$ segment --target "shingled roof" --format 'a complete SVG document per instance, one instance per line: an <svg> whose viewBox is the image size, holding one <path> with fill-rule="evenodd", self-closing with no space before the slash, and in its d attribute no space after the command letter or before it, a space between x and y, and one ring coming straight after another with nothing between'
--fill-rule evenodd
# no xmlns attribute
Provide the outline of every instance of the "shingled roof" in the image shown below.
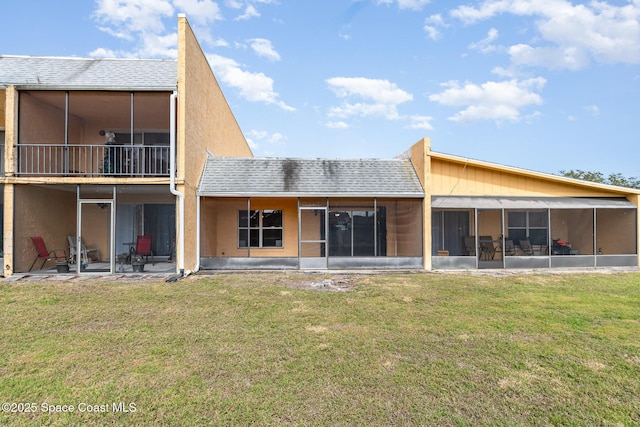
<svg viewBox="0 0 640 427"><path fill-rule="evenodd" d="M304 159L282 158L223 158L210 156L206 162L197 193L202 196L283 196L384 197L424 197L424 192L412 164L408 160L398 159L383 160L379 159Z"/></svg>
<svg viewBox="0 0 640 427"><path fill-rule="evenodd" d="M16 56L0 56L0 86L16 85L23 88L65 89L154 90L174 90L177 85L177 61L173 60L138 59L109 59L62 57Z"/></svg>

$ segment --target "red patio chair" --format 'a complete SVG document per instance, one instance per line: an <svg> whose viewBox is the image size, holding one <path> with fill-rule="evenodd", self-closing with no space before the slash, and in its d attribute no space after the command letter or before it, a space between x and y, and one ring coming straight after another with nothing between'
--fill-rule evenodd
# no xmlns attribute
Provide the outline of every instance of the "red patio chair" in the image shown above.
<svg viewBox="0 0 640 427"><path fill-rule="evenodd" d="M56 261L60 259L65 260L67 259L66 252L62 249L48 250L42 238L42 237L37 236L35 237L31 237L31 239L37 252L37 254L29 270L30 272L38 259L42 259L43 261L40 269L42 269L47 261L52 260L56 260ZM61 251L63 255L57 254Z"/></svg>
<svg viewBox="0 0 640 427"><path fill-rule="evenodd" d="M151 236L146 235L142 235L137 237L136 245L135 250L135 256L146 256L146 262L148 262L148 257L151 256L152 261L152 265L155 265L153 256L153 252L151 246Z"/></svg>

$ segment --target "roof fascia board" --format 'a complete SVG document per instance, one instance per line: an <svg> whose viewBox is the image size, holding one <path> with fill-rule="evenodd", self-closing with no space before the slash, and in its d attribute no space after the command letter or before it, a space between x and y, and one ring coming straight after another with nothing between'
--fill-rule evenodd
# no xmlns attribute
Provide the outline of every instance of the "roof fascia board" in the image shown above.
<svg viewBox="0 0 640 427"><path fill-rule="evenodd" d="M197 192L197 195L201 197L260 197L283 198L302 197L306 198L317 197L355 198L363 198L372 197L383 198L424 198L426 194L410 193L378 193L374 194L366 193L257 193L235 192L223 193Z"/></svg>
<svg viewBox="0 0 640 427"><path fill-rule="evenodd" d="M170 92L176 90L177 86L147 87L127 87L105 86L74 86L52 85L13 85L18 90L45 90L58 91L62 90L67 91L116 91L157 92Z"/></svg>

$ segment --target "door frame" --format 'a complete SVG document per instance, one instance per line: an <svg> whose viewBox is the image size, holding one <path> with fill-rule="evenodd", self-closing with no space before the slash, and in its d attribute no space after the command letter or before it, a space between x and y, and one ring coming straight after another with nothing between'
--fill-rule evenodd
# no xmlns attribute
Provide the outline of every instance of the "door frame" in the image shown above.
<svg viewBox="0 0 640 427"><path fill-rule="evenodd" d="M328 206L301 206L299 203L298 210L298 269L328 269ZM303 218L302 211L314 211L314 215L321 211L324 213L324 224L319 222L320 226L324 225L324 235L322 235L322 228L320 231L321 239L303 239L302 236ZM324 245L323 250L324 253L317 257L302 257L302 248L304 243L312 243L322 245Z"/></svg>
<svg viewBox="0 0 640 427"><path fill-rule="evenodd" d="M82 199L80 195L80 186L77 187L77 200L76 247L79 253L81 247L82 237L82 207L85 205L98 204L109 205L110 210L109 227L109 245L108 249L109 269L110 274L115 274L115 253L114 249L115 239L115 188L110 199ZM75 267L78 274L84 273L91 274L91 271L83 271L81 267L82 262L76 262ZM81 259L79 255L77 259Z"/></svg>

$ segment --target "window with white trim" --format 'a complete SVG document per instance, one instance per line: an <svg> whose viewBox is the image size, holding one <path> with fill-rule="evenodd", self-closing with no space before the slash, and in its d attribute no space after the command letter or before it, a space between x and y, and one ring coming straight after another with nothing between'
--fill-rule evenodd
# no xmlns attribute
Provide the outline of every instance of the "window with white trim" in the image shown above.
<svg viewBox="0 0 640 427"><path fill-rule="evenodd" d="M283 229L282 210L240 210L238 214L238 247L243 248L251 247L254 248L278 248L283 246Z"/></svg>

